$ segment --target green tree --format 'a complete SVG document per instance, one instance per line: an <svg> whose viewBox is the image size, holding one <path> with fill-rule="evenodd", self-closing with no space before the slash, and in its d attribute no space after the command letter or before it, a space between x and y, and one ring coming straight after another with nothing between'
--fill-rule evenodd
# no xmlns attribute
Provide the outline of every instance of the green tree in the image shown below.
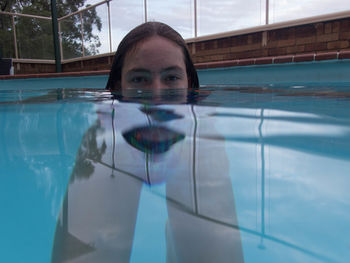
<svg viewBox="0 0 350 263"><path fill-rule="evenodd" d="M94 55L98 53L98 49L101 45L99 37L93 31L94 26L99 32L102 27L101 19L97 15L95 8L86 11L82 13L83 31L83 35L81 32L81 24L80 15L75 15L61 21L61 30L62 46L64 58L78 57L82 56L82 34L83 36L85 55ZM15 16L17 45L20 58L29 58L50 59L54 58L52 27L51 20L45 20L41 19ZM40 0L36 1L22 0L1 0L0 7L2 11L50 17L51 11L50 0ZM0 20L0 46L2 49L3 57L15 57L15 51L13 45L13 32L11 16L2 14ZM75 12L84 7L85 0L57 0L57 10L59 18Z"/></svg>

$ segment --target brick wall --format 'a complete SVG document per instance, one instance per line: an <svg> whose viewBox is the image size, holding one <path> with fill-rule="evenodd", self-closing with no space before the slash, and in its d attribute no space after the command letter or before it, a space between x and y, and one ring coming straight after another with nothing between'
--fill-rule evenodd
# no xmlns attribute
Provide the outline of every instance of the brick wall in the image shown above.
<svg viewBox="0 0 350 263"><path fill-rule="evenodd" d="M62 64L62 72L74 72L89 71L93 71L110 70L113 60L113 55L107 55L105 56L96 57L90 58L83 58L83 59ZM55 63L41 63L35 62L35 63L26 61L28 62L14 62L14 68L15 74L29 74L48 73L52 73L56 72L56 68Z"/></svg>
<svg viewBox="0 0 350 263"><path fill-rule="evenodd" d="M190 43L188 45L195 63L203 63L221 61L253 58L276 57L292 55L297 55L314 53L319 54L333 52L338 52L344 50L350 50L350 18L345 18L331 21L327 21L267 31L256 32L248 34Z"/></svg>
<svg viewBox="0 0 350 263"><path fill-rule="evenodd" d="M65 72L70 72L87 71L91 71L108 70L111 68L113 60L113 55L106 55L106 56L87 59L72 62L66 63L62 65L62 71Z"/></svg>
<svg viewBox="0 0 350 263"><path fill-rule="evenodd" d="M31 74L48 73L52 73L56 71L56 68L54 63L38 63L20 62L13 62L14 69L14 73L15 75L20 74Z"/></svg>

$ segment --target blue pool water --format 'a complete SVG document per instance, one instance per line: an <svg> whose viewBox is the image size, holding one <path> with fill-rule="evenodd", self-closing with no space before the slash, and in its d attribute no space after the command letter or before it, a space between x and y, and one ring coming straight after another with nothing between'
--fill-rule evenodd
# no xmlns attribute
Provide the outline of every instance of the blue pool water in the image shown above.
<svg viewBox="0 0 350 263"><path fill-rule="evenodd" d="M229 73L221 72L220 80L211 78L212 71L201 71L200 75L202 88L187 95L173 93L160 103L152 104L150 94L136 93L130 99L104 91L106 76L78 78L0 81L0 197L1 205L0 232L1 262L266 262L347 262L350 255L350 113L350 82L343 81L322 83L318 81L262 84L252 83L237 86L222 79Z"/></svg>

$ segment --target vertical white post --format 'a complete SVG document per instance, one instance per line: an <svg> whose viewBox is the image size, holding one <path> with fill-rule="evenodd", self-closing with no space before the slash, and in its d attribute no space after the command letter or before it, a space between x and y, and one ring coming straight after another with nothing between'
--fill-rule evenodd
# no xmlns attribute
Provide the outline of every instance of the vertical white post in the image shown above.
<svg viewBox="0 0 350 263"><path fill-rule="evenodd" d="M14 19L14 15L12 15L12 24L13 30L14 40L15 56L17 60L18 58L18 49L17 44L16 31Z"/></svg>
<svg viewBox="0 0 350 263"><path fill-rule="evenodd" d="M83 57L85 56L84 41L83 25L82 13L80 13L81 30L82 48L82 53Z"/></svg>
<svg viewBox="0 0 350 263"><path fill-rule="evenodd" d="M147 0L144 0L144 12L145 22L147 22Z"/></svg>
<svg viewBox="0 0 350 263"><path fill-rule="evenodd" d="M266 0L266 22L265 22L267 26L269 23L269 0Z"/></svg>
<svg viewBox="0 0 350 263"><path fill-rule="evenodd" d="M63 60L63 56L64 58L63 53L62 41L61 26L61 21L58 21L58 32L60 47L61 60Z"/></svg>
<svg viewBox="0 0 350 263"><path fill-rule="evenodd" d="M108 0L107 4L108 12L108 18L109 34L109 38L110 50L110 54L112 51L112 43L111 28L111 24L110 9L110 3Z"/></svg>
<svg viewBox="0 0 350 263"><path fill-rule="evenodd" d="M197 0L194 0L194 32L196 38L198 36L197 25Z"/></svg>

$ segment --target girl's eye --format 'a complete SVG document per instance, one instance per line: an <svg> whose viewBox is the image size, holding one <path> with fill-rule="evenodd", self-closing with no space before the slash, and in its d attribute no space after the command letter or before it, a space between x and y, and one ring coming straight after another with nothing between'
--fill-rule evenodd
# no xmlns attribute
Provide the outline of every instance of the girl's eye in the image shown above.
<svg viewBox="0 0 350 263"><path fill-rule="evenodd" d="M170 75L166 77L165 80L168 81L176 81L180 79L178 76L174 75Z"/></svg>
<svg viewBox="0 0 350 263"><path fill-rule="evenodd" d="M131 82L135 84L145 83L149 80L145 77L142 76L138 77L133 77L131 80Z"/></svg>

